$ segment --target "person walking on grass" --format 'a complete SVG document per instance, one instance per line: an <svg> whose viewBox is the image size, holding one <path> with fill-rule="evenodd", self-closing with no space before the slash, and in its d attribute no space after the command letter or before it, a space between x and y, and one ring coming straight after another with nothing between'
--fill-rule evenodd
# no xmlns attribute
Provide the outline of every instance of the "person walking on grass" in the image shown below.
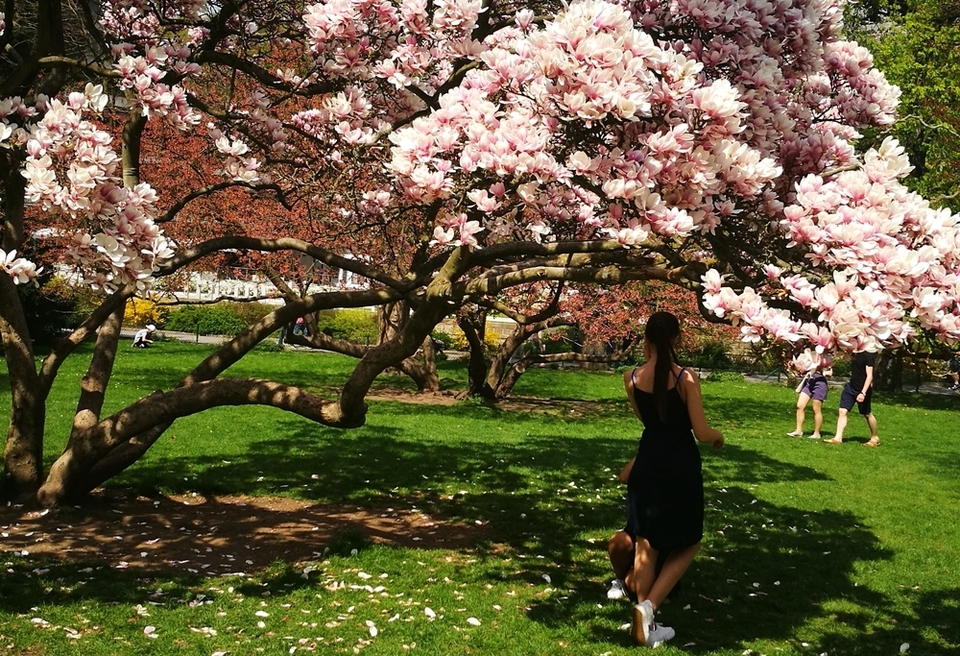
<svg viewBox="0 0 960 656"><path fill-rule="evenodd" d="M879 446L878 428L877 421L872 412L872 400L875 353L863 350L854 352L851 361L851 378L842 391L839 408L835 437L824 442L837 445L842 444L844 432L847 424L849 410L856 404L860 413L866 420L870 433L870 438L863 446L874 447Z"/></svg>
<svg viewBox="0 0 960 656"><path fill-rule="evenodd" d="M611 586L607 593L607 598L613 600L627 597L634 603L638 602L635 595L627 586L625 580L633 568L635 559L635 543L633 537L624 530L619 530L610 539L608 543L608 555L615 577L611 582ZM618 476L618 481L626 486L636 459L632 458ZM658 575L665 559L669 556L669 552L661 551L658 555L655 571ZM681 590L681 583L679 579L667 596L672 600Z"/></svg>
<svg viewBox="0 0 960 656"><path fill-rule="evenodd" d="M823 421L822 406L828 394L828 385L827 376L832 375L832 358L825 353L812 369L808 370L795 390L799 395L796 407L796 429L786 434L790 437L802 437L806 408L811 399L814 416L814 426L813 433L808 438L813 439L821 439L821 429Z"/></svg>
<svg viewBox="0 0 960 656"><path fill-rule="evenodd" d="M704 498L701 459L695 440L719 448L724 444L724 434L708 425L704 413L699 382L695 373L677 364L675 352L680 339L680 326L677 317L667 312L656 312L646 323L644 346L645 364L624 374L624 385L630 406L644 428L627 482L627 522L624 530L635 546L632 568L624 575L626 585L636 601L632 609L632 637L640 645L655 646L674 637L675 632L672 628L655 623L653 615L690 565L699 549L703 534ZM660 553L667 553L658 571L657 562Z"/></svg>

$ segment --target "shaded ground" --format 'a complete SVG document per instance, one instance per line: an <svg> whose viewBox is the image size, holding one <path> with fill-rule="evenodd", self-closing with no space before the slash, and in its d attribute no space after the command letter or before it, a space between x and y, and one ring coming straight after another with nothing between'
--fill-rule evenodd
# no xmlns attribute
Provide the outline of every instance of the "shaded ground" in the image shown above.
<svg viewBox="0 0 960 656"><path fill-rule="evenodd" d="M33 556L49 556L72 562L100 562L115 568L163 569L175 568L218 575L261 570L277 561L293 563L319 559L328 546L342 547L344 541L424 548L464 549L489 536L488 526L438 521L420 511L389 508L374 509L311 503L283 497L192 496L166 497L127 496L123 492L97 490L79 507L69 506L48 511L17 505L0 506L0 554L18 552ZM506 410L554 414L598 411L596 402L518 397L498 405ZM420 395L382 389L367 399L438 405L456 404L455 394Z"/></svg>
<svg viewBox="0 0 960 656"><path fill-rule="evenodd" d="M486 534L487 527L436 521L421 512L384 508L379 511L358 508L309 503L287 498L198 497L126 497L117 493L96 492L81 508L71 507L50 511L29 510L16 506L0 507L0 552L26 552L30 555L49 555L65 560L103 562L112 567L153 569L176 568L219 575L260 570L278 560L293 563L318 559L329 544L345 537L356 540L359 536L376 544L452 549L464 548Z"/></svg>

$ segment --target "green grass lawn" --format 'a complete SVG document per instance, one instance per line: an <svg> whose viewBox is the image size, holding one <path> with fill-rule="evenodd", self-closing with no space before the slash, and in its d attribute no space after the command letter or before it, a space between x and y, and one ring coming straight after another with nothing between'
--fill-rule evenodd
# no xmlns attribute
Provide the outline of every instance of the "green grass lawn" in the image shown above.
<svg viewBox="0 0 960 656"><path fill-rule="evenodd" d="M623 490L614 477L635 449L640 426L627 410L619 374L533 370L521 377L516 396L552 398L555 402L510 410L468 401L449 406L373 401L366 426L349 432L329 429L269 408L225 408L178 420L141 462L110 484L143 493L280 495L373 508L418 508L439 520L486 524L485 537L468 550L387 548L346 534L317 562L277 565L255 576L214 578L187 571L147 574L90 563L61 564L5 551L0 589L0 654L367 654L614 655L631 653L628 605L604 597L611 576L605 553L606 540L623 522ZM865 449L866 423L853 416L842 447L784 437L793 427L793 389L765 384L722 382L703 385L708 418L728 436L724 450L703 449L707 502L704 548L686 576L681 596L665 604L658 619L676 629L677 638L657 653L738 656L745 654L894 655L908 642L910 655L956 654L960 648L960 521L960 430L956 429L960 397L881 394L875 402L882 446ZM205 350L202 346L165 343L152 350L121 349L107 405L113 410L155 388L169 388ZM227 374L272 377L330 395L352 363L338 356L291 351L251 354ZM55 388L47 426L49 460L62 450L82 370L69 364ZM447 363L441 373L444 388L461 389L464 374ZM826 404L825 434L832 434L839 392L834 389ZM0 419L5 425L9 411L7 378L0 369ZM401 378L383 377L382 387L412 387Z"/></svg>

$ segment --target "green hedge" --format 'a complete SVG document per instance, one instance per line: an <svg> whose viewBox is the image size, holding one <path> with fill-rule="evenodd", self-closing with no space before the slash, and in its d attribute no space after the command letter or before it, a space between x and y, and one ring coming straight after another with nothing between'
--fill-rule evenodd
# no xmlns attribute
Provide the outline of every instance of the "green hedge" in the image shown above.
<svg viewBox="0 0 960 656"><path fill-rule="evenodd" d="M319 331L336 338L347 340L359 344L375 344L378 338L378 323L376 313L363 309L345 309L341 310L332 310L320 312L317 318L317 326Z"/></svg>
<svg viewBox="0 0 960 656"><path fill-rule="evenodd" d="M163 327L167 330L206 335L235 335L276 308L265 304L255 303L246 304L240 303L221 303L207 306L185 306L169 313Z"/></svg>

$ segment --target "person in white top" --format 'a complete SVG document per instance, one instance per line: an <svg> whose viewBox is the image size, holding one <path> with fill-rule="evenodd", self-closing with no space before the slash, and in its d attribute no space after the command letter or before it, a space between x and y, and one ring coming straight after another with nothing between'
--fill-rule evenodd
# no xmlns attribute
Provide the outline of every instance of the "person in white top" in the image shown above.
<svg viewBox="0 0 960 656"><path fill-rule="evenodd" d="M133 347L145 348L154 342L150 338L157 328L152 324L148 324L145 328L138 330L135 334L133 340Z"/></svg>

